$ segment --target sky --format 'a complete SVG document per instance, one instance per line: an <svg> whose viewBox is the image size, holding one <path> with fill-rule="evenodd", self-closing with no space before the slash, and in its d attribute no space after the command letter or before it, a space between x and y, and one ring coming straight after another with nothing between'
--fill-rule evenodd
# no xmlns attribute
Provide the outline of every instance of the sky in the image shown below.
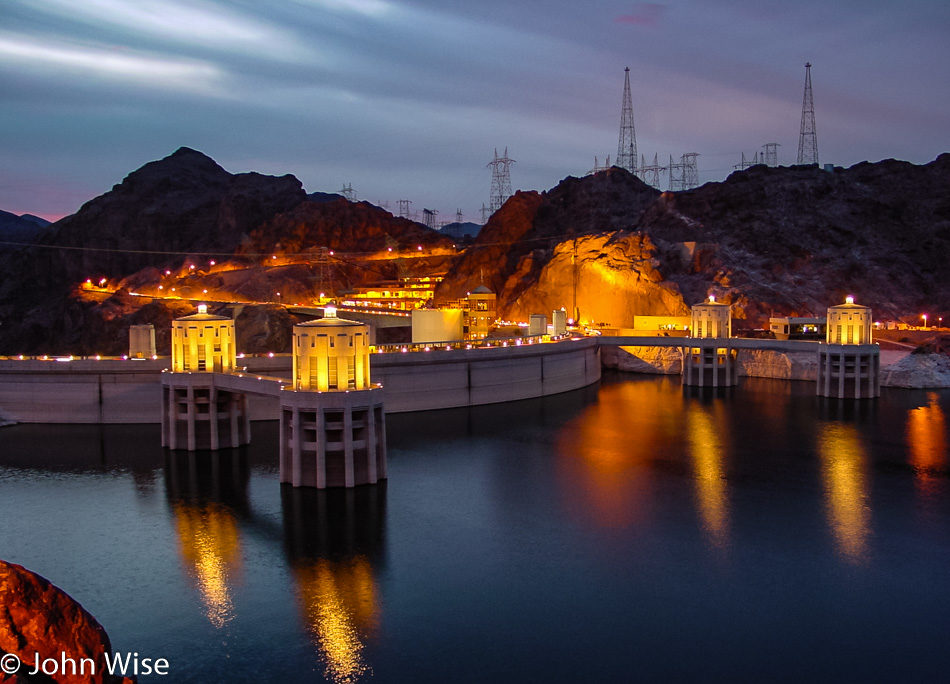
<svg viewBox="0 0 950 684"><path fill-rule="evenodd" d="M478 0L1 0L0 15L0 209L55 219L73 212L141 166L186 145L204 152L229 171L296 175L308 191L335 192L350 183L358 198L396 208L398 199L411 199L413 210L437 209L441 219L481 220L480 207L489 202L492 154L509 148L513 189L547 190L569 175L579 176L617 150L624 70L629 65L638 150L652 158L697 151L700 182L725 179L744 151L749 157L768 142L778 142L780 164L796 162L806 60L811 62L820 162L846 166L893 157L924 164L950 148L950 4L944 0L798 0L686 0L665 3Z"/></svg>

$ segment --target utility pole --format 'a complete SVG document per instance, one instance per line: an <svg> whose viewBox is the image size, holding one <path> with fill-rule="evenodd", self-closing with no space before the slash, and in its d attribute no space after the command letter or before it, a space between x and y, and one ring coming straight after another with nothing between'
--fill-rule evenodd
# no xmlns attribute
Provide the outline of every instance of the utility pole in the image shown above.
<svg viewBox="0 0 950 684"><path fill-rule="evenodd" d="M506 146L503 157L499 157L495 147L493 160L485 166L492 167L492 178L490 196L490 212L493 213L499 209L512 194L510 178L510 165L516 162L508 157L508 150Z"/></svg>
<svg viewBox="0 0 950 684"><path fill-rule="evenodd" d="M630 67L625 67L625 78L622 102L621 122L616 160L616 165L625 169L633 174L637 174L637 149L632 102L629 77Z"/></svg>
<svg viewBox="0 0 950 684"><path fill-rule="evenodd" d="M819 160L812 87L810 72L811 64L806 62L805 66L806 70L799 144L797 164L818 164Z"/></svg>

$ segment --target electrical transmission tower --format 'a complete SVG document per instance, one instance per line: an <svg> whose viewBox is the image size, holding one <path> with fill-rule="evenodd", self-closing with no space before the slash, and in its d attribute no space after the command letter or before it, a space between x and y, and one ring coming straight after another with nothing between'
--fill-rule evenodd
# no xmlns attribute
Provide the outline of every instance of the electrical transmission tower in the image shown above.
<svg viewBox="0 0 950 684"><path fill-rule="evenodd" d="M490 216L490 212L487 206L483 203L480 210L482 221L482 225L485 225L487 222L488 216Z"/></svg>
<svg viewBox="0 0 950 684"><path fill-rule="evenodd" d="M436 229L435 217L439 212L436 210L431 210L425 207L423 210L424 221L424 225L428 228L432 229Z"/></svg>
<svg viewBox="0 0 950 684"><path fill-rule="evenodd" d="M405 199L399 199L398 202L398 216L404 218L411 219L411 207L412 201Z"/></svg>
<svg viewBox="0 0 950 684"><path fill-rule="evenodd" d="M805 66L806 70L799 144L797 164L818 164L819 160L812 87L810 72L811 64L806 62Z"/></svg>
<svg viewBox="0 0 950 684"><path fill-rule="evenodd" d="M317 291L322 298L332 291L332 275L330 255L330 250L326 247L318 247L316 255L312 262L316 269L316 279Z"/></svg>
<svg viewBox="0 0 950 684"><path fill-rule="evenodd" d="M645 157L641 154L641 163L639 169L639 174L642 181L647 184L659 189L660 183L660 175L668 170L667 167L664 167L658 163L658 154L655 154L652 164L647 164Z"/></svg>
<svg viewBox="0 0 950 684"><path fill-rule="evenodd" d="M588 172L588 176L608 169L611 167L610 159L610 155L607 155L604 166L599 165L599 161L597 156L595 156L593 168Z"/></svg>
<svg viewBox="0 0 950 684"><path fill-rule="evenodd" d="M356 201L356 195L351 183L343 185L342 189L338 192L351 202Z"/></svg>
<svg viewBox="0 0 950 684"><path fill-rule="evenodd" d="M633 174L637 174L637 149L632 102L629 78L629 67L625 67L625 80L623 94L621 120L617 154L615 162L617 166L621 167Z"/></svg>
<svg viewBox="0 0 950 684"><path fill-rule="evenodd" d="M747 160L743 150L741 154L741 162L733 167L736 170L742 170L749 167L759 164L758 152L753 153L751 158Z"/></svg>
<svg viewBox="0 0 950 684"><path fill-rule="evenodd" d="M761 154L762 163L768 166L773 167L778 166L777 155L777 148L780 144L773 142L763 144L763 150Z"/></svg>
<svg viewBox="0 0 950 684"><path fill-rule="evenodd" d="M463 221L463 213L461 209L457 207L456 216L456 223L460 225Z"/></svg>
<svg viewBox="0 0 950 684"><path fill-rule="evenodd" d="M682 154L679 162L674 163L672 157L670 157L669 174L669 191L687 190L698 186L698 169L696 159L700 153L691 152Z"/></svg>
<svg viewBox="0 0 950 684"><path fill-rule="evenodd" d="M497 211L512 194L510 178L510 165L516 161L509 158L506 146L503 157L499 157L495 147L493 160L485 166L492 167L492 178L490 196L490 205L489 210L491 214Z"/></svg>

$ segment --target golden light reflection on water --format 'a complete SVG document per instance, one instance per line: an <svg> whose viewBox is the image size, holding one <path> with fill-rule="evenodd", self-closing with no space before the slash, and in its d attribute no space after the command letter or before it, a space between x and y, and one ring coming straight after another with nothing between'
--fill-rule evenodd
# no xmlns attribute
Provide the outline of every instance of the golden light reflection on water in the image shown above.
<svg viewBox="0 0 950 684"><path fill-rule="evenodd" d="M937 475L947 464L946 422L943 410L939 404L938 395L934 392L927 392L928 405L908 410L906 437L911 462L916 474L916 483L921 492L927 494L933 493L945 480Z"/></svg>
<svg viewBox="0 0 950 684"><path fill-rule="evenodd" d="M379 611L376 586L370 562L365 556L360 555L346 561L334 561L323 559L297 563L294 567L294 575L297 582L300 607L309 631L325 665L324 677L338 684L348 684L372 673L363 656L365 634L377 628Z"/></svg>
<svg viewBox="0 0 950 684"><path fill-rule="evenodd" d="M623 528L635 523L642 524L649 518L652 498L651 477L651 463L660 456L661 446L676 435L680 414L660 408L669 404L668 388L656 381L602 386L600 390L600 399L558 432L558 441L556 445L558 476L563 498L580 515L591 518L593 523L603 528Z"/></svg>
<svg viewBox="0 0 950 684"><path fill-rule="evenodd" d="M216 628L221 628L235 616L230 586L240 569L241 556L238 528L233 513L226 507L213 503L201 506L177 503L173 507L182 559L188 567L200 593L208 619Z"/></svg>
<svg viewBox="0 0 950 684"><path fill-rule="evenodd" d="M817 438L819 456L821 460L827 512L830 526L840 554L850 562L861 562L867 558L870 514L868 500L868 480L866 470L866 455L857 429L851 424L827 423L819 427Z"/></svg>
<svg viewBox="0 0 950 684"><path fill-rule="evenodd" d="M728 436L725 432L724 421L720 420L718 430L710 410L694 402L687 412L687 436L690 455L694 468L698 508L710 543L717 548L724 548L729 542L729 516L724 463L727 451L726 447Z"/></svg>

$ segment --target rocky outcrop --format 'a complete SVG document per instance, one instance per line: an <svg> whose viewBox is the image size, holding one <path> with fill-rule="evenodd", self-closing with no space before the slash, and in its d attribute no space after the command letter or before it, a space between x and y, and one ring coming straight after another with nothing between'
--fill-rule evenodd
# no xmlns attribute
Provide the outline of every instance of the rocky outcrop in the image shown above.
<svg viewBox="0 0 950 684"><path fill-rule="evenodd" d="M299 253L318 247L344 252L383 252L391 247L395 251L415 250L419 245L428 250L437 247L451 249L453 240L408 219L395 217L387 211L366 202L353 202L341 198L327 201L306 201L287 211L274 216L251 232L238 253L264 253L268 254Z"/></svg>
<svg viewBox="0 0 950 684"><path fill-rule="evenodd" d="M111 653L110 640L102 626L75 600L44 578L20 566L0 560L0 654L13 654L22 664L19 673L6 679L0 674L0 681L18 682L51 681L66 684L131 684L134 679L109 676L104 656ZM76 661L87 658L95 665L95 674L91 675L91 665L85 675L73 674L69 666L50 676L30 678L28 673L34 669L37 652L41 659L52 658L59 662L63 654Z"/></svg>
<svg viewBox="0 0 950 684"><path fill-rule="evenodd" d="M682 373L682 357L680 349L675 347L605 346L601 348L601 361L604 368L614 369L627 372L651 374L669 374L676 375Z"/></svg>
<svg viewBox="0 0 950 684"><path fill-rule="evenodd" d="M743 349L738 352L737 359L738 375L746 376L796 380L817 380L817 351L789 352L783 352L768 350L757 350Z"/></svg>
<svg viewBox="0 0 950 684"><path fill-rule="evenodd" d="M950 388L950 356L940 353L930 353L925 352L909 354L896 363L882 370L881 386L911 388Z"/></svg>

